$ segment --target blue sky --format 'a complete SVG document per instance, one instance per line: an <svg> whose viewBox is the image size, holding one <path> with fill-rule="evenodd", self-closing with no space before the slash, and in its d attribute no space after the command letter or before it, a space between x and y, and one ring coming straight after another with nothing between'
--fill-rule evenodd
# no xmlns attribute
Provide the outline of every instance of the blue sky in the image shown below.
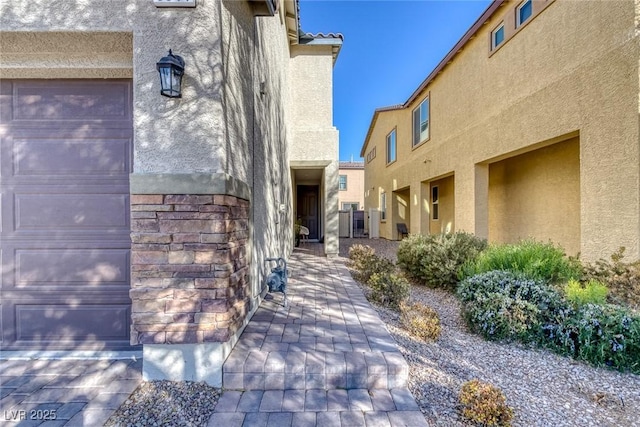
<svg viewBox="0 0 640 427"><path fill-rule="evenodd" d="M417 1L317 0L301 0L300 5L301 28L306 32L318 33L341 32L345 40L334 69L334 124L340 132L340 160L359 160L359 154L375 108L403 103L444 57L490 4L490 0L427 0Z"/></svg>

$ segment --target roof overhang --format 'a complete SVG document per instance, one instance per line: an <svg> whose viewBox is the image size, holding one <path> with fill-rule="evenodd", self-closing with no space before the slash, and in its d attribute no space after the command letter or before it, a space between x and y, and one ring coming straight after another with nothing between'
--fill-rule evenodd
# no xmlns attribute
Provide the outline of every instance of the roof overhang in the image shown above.
<svg viewBox="0 0 640 427"><path fill-rule="evenodd" d="M339 34L330 33L326 35L322 33L314 34L310 33L306 33L300 32L298 44L300 45L315 46L331 46L332 50L333 62L335 64L343 43L343 35L338 33Z"/></svg>
<svg viewBox="0 0 640 427"><path fill-rule="evenodd" d="M370 138L374 127L378 117L380 113L390 111L403 109L405 105L399 104L391 106L382 107L375 110L369 127L360 153L360 157L365 157L365 151Z"/></svg>

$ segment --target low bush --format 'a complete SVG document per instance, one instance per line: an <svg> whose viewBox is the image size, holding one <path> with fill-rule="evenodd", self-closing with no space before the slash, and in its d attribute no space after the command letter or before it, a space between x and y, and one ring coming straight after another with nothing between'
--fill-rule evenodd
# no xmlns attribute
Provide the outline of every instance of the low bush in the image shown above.
<svg viewBox="0 0 640 427"><path fill-rule="evenodd" d="M486 240L480 239L471 234L462 232L457 232L452 234L428 235L411 235L400 243L398 250L398 264L410 277L422 281L428 286L454 290L458 281L458 272L462 265L473 260L486 246Z"/></svg>
<svg viewBox="0 0 640 427"><path fill-rule="evenodd" d="M623 371L628 370L636 374L640 373L640 316L635 316L623 307L610 304L599 305L593 304L586 304L581 307L571 316L567 317L553 330L549 337L555 347L555 350L581 360L589 362L597 366L606 366Z"/></svg>
<svg viewBox="0 0 640 427"><path fill-rule="evenodd" d="M367 245L353 245L349 250L349 266L354 270L353 275L355 279L362 283L367 283L373 274L378 273L392 272L395 271L395 265L389 260L375 255L375 250Z"/></svg>
<svg viewBox="0 0 640 427"><path fill-rule="evenodd" d="M549 326L557 324L559 319L563 319L570 314L571 308L558 292L543 281L530 279L507 271L490 271L466 279L460 283L457 294L462 302L462 314L470 328L488 339L497 340L519 340L525 342L540 342L545 340L545 332Z"/></svg>
<svg viewBox="0 0 640 427"><path fill-rule="evenodd" d="M462 415L466 418L476 423L486 426L510 426L513 415L513 410L507 405L505 396L499 388L490 384L474 379L463 384L458 398L462 408Z"/></svg>
<svg viewBox="0 0 640 427"><path fill-rule="evenodd" d="M636 311L640 311L640 261L629 263L623 261L625 248L621 247L618 251L613 254L610 261L606 260L600 260L594 263L585 264L583 273L586 279L594 279L602 282L607 285L609 291L608 298L609 302L630 307Z"/></svg>
<svg viewBox="0 0 640 427"><path fill-rule="evenodd" d="M410 283L402 276L394 272L387 270L388 271L374 272L367 282L372 291L367 295L370 299L384 305L394 308L398 308L402 302L408 299L410 291Z"/></svg>
<svg viewBox="0 0 640 427"><path fill-rule="evenodd" d="M437 312L430 307L415 301L414 303L404 303L400 305L400 313L401 311L400 321L403 327L413 336L422 340L437 340L441 332L440 320Z"/></svg>
<svg viewBox="0 0 640 427"><path fill-rule="evenodd" d="M518 243L491 246L472 261L463 266L461 278L465 278L490 271L499 270L509 271L522 274L527 278L555 283L565 282L571 279L580 279L583 268L577 260L566 257L563 249L550 243L544 243L531 240L524 240Z"/></svg>
<svg viewBox="0 0 640 427"><path fill-rule="evenodd" d="M572 279L566 284L564 289L566 297L576 307L582 306L589 303L594 304L602 304L606 303L608 289L605 285L598 281L593 279L584 284L582 284L576 280Z"/></svg>

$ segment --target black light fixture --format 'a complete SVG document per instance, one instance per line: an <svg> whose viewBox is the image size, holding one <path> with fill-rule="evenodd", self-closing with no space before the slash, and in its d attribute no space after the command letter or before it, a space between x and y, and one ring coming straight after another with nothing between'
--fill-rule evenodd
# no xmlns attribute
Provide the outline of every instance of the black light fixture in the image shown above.
<svg viewBox="0 0 640 427"><path fill-rule="evenodd" d="M185 63L182 56L174 55L170 49L169 54L161 59L156 65L160 76L161 90L161 95L173 98L181 98L181 83L184 72Z"/></svg>

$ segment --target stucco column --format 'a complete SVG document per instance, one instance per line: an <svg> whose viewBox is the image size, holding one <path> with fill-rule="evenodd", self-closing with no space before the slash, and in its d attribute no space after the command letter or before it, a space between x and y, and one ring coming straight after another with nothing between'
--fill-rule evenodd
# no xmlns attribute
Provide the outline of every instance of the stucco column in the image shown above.
<svg viewBox="0 0 640 427"><path fill-rule="evenodd" d="M474 202L475 222L474 232L477 237L488 239L489 235L489 166L486 164L476 164L474 168Z"/></svg>
<svg viewBox="0 0 640 427"><path fill-rule="evenodd" d="M324 250L327 256L337 256L339 249L339 221L338 198L339 165L338 161L333 161L325 167L324 176L325 210L324 214L325 232Z"/></svg>

